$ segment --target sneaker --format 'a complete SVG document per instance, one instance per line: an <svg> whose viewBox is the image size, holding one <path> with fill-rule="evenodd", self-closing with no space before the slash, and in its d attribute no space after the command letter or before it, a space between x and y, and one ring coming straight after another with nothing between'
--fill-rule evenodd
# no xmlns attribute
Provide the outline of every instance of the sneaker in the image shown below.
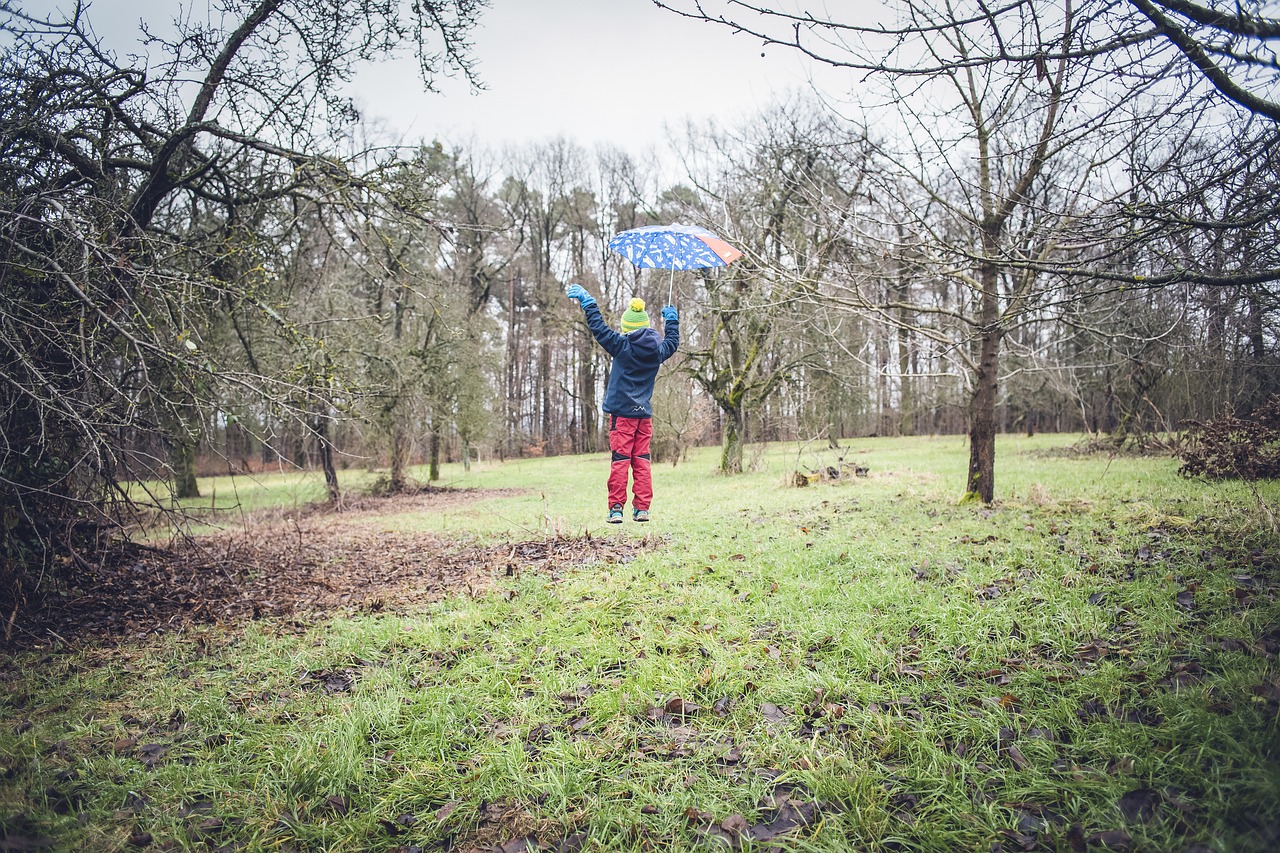
<svg viewBox="0 0 1280 853"><path fill-rule="evenodd" d="M611 507L608 514L607 521L612 524L620 524L623 520L623 506L619 504Z"/></svg>
<svg viewBox="0 0 1280 853"><path fill-rule="evenodd" d="M645 509L637 509L633 511L633 521L643 523L649 521L649 510Z"/></svg>

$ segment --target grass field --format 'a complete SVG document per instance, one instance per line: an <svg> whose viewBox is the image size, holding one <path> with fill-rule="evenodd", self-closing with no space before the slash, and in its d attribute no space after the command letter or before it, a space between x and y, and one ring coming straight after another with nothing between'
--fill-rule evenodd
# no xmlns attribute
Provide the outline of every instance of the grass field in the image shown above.
<svg viewBox="0 0 1280 853"><path fill-rule="evenodd" d="M794 488L791 473L837 462L828 450L775 444L761 454L756 472L730 479L714 474L717 449L698 449L681 466L656 468L652 524L604 524L605 455L445 467L444 486L522 490L432 511L378 517L379 528L496 543L570 537L649 539L639 557L588 565L557 578L519 570L481 597L458 595L418 611L332 614L189 629L140 643L50 649L0 658L0 849L345 851L478 850L1272 850L1280 848L1280 544L1274 525L1280 484L1205 483L1178 478L1176 460L1070 455L1070 435L1000 440L995 506L959 505L968 451L960 438L873 439L846 443L845 458L870 468L869 476ZM319 477L282 476L201 484L225 525L248 524L255 510L298 505L319 494Z"/></svg>

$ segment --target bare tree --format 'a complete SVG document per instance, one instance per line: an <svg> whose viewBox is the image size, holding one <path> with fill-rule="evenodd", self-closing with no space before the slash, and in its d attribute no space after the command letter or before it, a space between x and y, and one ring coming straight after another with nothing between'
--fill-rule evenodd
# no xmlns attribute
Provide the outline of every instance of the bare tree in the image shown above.
<svg viewBox="0 0 1280 853"><path fill-rule="evenodd" d="M986 66L1028 65L1044 76L1055 61L1083 62L1101 58L1113 61L1113 68L1135 74L1178 74L1205 80L1228 99L1251 112L1280 122L1280 103L1274 99L1273 85L1277 64L1271 43L1280 36L1280 20L1271 4L1257 0L1199 3L1188 0L1082 0L1052 4L1016 0L996 6L985 4L947 4L935 14L933 5L908 1L896 4L900 12L896 21L843 19L805 9L780 9L744 0L689 0L685 2L653 1L657 6L693 20L714 22L758 39L764 45L791 48L820 63L856 71L921 76L962 69L979 72ZM976 26L998 30L1017 29L1030 18L1047 19L1057 5L1061 15L1089 23L1073 41L1056 43L994 42L961 58L905 54L901 49L946 30L955 32Z"/></svg>
<svg viewBox="0 0 1280 853"><path fill-rule="evenodd" d="M751 417L819 354L810 335L803 334L809 315L808 297L826 276L853 211L863 173L857 159L838 156L828 123L805 102L780 108L757 121L739 138L713 132L694 138L689 163L696 154L708 162L708 173L694 178L697 191L687 199L688 215L722 233L747 255L730 268L699 277L696 304L706 306L691 318L683 367L717 405L721 413L722 473L740 473Z"/></svg>
<svg viewBox="0 0 1280 853"><path fill-rule="evenodd" d="M1064 273L1150 284L1215 278L1198 265L1139 271L1116 264L1115 248L1103 264L1076 265L1060 251L1068 230L1114 230L1117 213L1128 210L1123 182L1108 163L1121 113L1145 93L1158 91L1171 106L1152 117L1148 127L1189 125L1195 108L1204 103L1190 98L1201 78L1169 79L1168 72L1186 52L1172 46L1173 30L1165 24L1133 27L1147 15L1120 3L1038 4L1016 2L993 8L981 3L945 5L900 2L896 22L838 20L808 10L790 11L732 0L722 3L657 4L687 17L715 22L770 44L797 50L819 62L867 74L884 84L883 104L904 106L895 117L910 144L881 144L885 171L921 190L905 211L932 210L932 219L917 216L913 231L924 236L933 270L955 281L973 297L941 309L966 329L958 355L968 364L970 457L965 494L988 503L994 497L994 453L1002 341L1034 314ZM1249 48L1233 61L1236 69L1265 67L1269 55L1258 40L1268 23L1256 13L1201 23L1199 33L1226 60L1228 35L1245 39ZM864 287L857 301L864 308L875 301L885 322L907 327L903 312L918 314L920 307L893 300L867 300ZM1196 11L1188 5L1177 13L1188 16ZM1260 275L1251 269L1238 282Z"/></svg>
<svg viewBox="0 0 1280 853"><path fill-rule="evenodd" d="M26 591L7 580L25 576L29 566L50 568L58 552L82 560L96 551L104 503L121 478L140 473L137 455L121 452L126 439L139 431L159 434L209 409L220 388L238 388L301 415L293 403L307 388L296 376L223 369L201 343L203 320L230 301L302 341L299 329L264 297L270 274L218 279L219 260L231 233L250 240L277 236L263 218L261 235L236 228L248 209L295 198L330 204L361 180L331 151L326 129L356 116L337 91L356 65L408 45L416 51L426 84L442 71L472 74L466 38L483 4L480 0L431 0L404 5L377 0L261 1L227 3L225 18L205 27L179 21L173 37L150 36L165 62L145 73L116 59L97 42L79 3L65 19L40 19L8 1L0 5L0 26L8 36L0 62L0 203L4 210L0 258L0 343L8 357L0 403L5 446L0 447L0 502L12 516L3 528L4 589L14 589L15 613ZM165 459L154 458L152 472L172 472Z"/></svg>
<svg viewBox="0 0 1280 853"><path fill-rule="evenodd" d="M997 6L972 1L943 6L906 0L886 5L885 17L857 21L803 8L786 10L743 0L654 0L656 5L689 19L716 23L759 40L762 45L790 48L817 62L858 75L904 83L894 96L932 93L927 80L962 74L990 80L995 75L1049 79L1053 64L1066 62L1073 78L1092 68L1091 90L1082 100L1068 94L1071 110L1117 109L1150 92L1163 105L1159 115L1148 117L1153 135L1170 132L1167 127L1156 130L1154 118L1211 117L1223 126L1206 131L1221 142L1199 189L1214 193L1217 177L1248 161L1232 151L1233 142L1247 140L1250 146L1271 146L1280 134L1280 104L1275 97L1278 70L1273 41L1280 35L1280 21L1271 5L1260 0L1238 3L1196 3L1189 0L1060 0L1054 3L1012 2ZM1280 263L1243 270L1209 272L1195 265L1148 271L1140 278L1118 268L1102 271L1109 279L1148 286L1185 282L1236 285L1280 280ZM1176 210L1178 199L1146 197L1123 215L1145 219L1144 241ZM1198 227L1249 229L1254 218L1198 222ZM1280 212L1280 197L1259 200L1265 216ZM928 44L967 42L964 51L933 50ZM1262 125L1230 121L1230 112L1254 116ZM1033 37L1007 36L1029 28L1046 35ZM1060 37L1066 20L1074 21L1069 39ZM1099 269L1076 269L1079 275L1098 275Z"/></svg>

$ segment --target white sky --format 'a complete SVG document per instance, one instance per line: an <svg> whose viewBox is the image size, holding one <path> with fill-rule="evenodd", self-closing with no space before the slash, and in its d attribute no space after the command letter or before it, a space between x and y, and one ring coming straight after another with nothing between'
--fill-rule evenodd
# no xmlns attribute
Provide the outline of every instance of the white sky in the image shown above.
<svg viewBox="0 0 1280 853"><path fill-rule="evenodd" d="M477 71L487 89L474 95L461 80L439 79L439 95L424 94L411 60L368 68L358 76L350 93L369 119L380 117L407 142L435 138L457 143L471 138L491 145L563 137L587 146L606 142L634 151L663 144L667 128L679 128L687 117L716 119L731 126L792 91L807 89L810 71L835 81L834 71L809 66L794 52L779 48L764 50L756 41L716 25L691 21L656 8L650 0L493 0L472 36ZM122 55L136 49L136 26L140 18L161 29L179 9L178 0L93 0L89 16L99 34ZM28 0L28 9L66 5L70 0ZM184 3L201 8L207 0Z"/></svg>

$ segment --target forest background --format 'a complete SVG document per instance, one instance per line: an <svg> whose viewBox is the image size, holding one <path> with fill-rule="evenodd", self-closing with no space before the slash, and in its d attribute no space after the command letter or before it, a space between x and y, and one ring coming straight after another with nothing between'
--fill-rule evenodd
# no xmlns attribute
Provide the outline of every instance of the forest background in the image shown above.
<svg viewBox="0 0 1280 853"><path fill-rule="evenodd" d="M1173 442L1191 421L1261 412L1277 390L1277 38L1280 26L1268 3L1109 2L976 4L895 3L879 21L828 20L798 8L704 3L665 4L673 28L711 22L767 46L866 75L855 100L796 94L732 125L689 122L652 156L560 139L501 147L436 139L394 145L365 123L340 86L364 63L399 52L413 56L428 88L447 72L478 80L469 39L487 4L473 0L322 2L226 2L148 37L155 60L145 71L101 46L82 7L54 15L3 2L0 260L2 583L9 622L50 583L89 570L117 533L199 491L202 476L296 466L323 468L335 503L340 468L377 468L379 491L411 489L408 466L422 462L433 482L443 461L596 452L606 446L599 404L609 368L563 288L578 281L615 312L632 294L682 309L682 351L655 390L655 460L676 464L692 446L718 442L725 475L750 468L752 442L954 433L969 437L969 471L955 493L987 504L995 499L997 432L1084 431L1117 450ZM622 229L674 221L709 227L747 254L724 271L642 274L606 246Z"/></svg>

